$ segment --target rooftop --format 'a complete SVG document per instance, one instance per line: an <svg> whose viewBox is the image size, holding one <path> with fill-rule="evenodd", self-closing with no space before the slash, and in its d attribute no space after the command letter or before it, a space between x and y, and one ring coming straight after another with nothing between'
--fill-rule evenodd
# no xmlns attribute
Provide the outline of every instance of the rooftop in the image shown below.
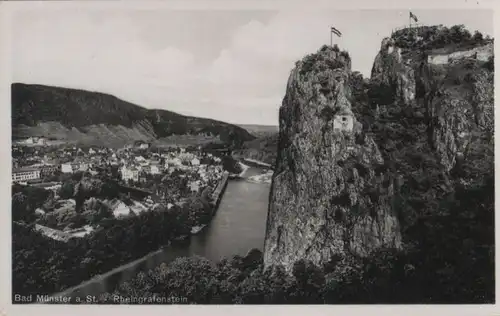
<svg viewBox="0 0 500 316"><path fill-rule="evenodd" d="M28 166L30 167L13 168L12 173L31 172L34 171L40 171L40 168L36 167Z"/></svg>

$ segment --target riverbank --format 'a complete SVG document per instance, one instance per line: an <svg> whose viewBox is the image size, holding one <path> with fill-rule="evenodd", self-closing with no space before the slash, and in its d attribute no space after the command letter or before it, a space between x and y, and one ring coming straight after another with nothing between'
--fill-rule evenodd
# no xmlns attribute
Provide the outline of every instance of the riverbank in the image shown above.
<svg viewBox="0 0 500 316"><path fill-rule="evenodd" d="M163 262L167 262L176 258L175 254L170 254L169 251L176 242L188 241L191 236L199 233L210 223L193 227L191 231L191 235L184 236L180 236L175 240L166 245L162 246L161 248L131 262L119 266L103 274L97 275L86 281L56 294L51 295L51 297L70 297L73 303L78 298L84 300L87 295L98 295L106 292L113 288L118 284L129 280L141 271L146 271L154 268L158 266ZM221 179L211 195L212 217L214 216L227 186L229 178L229 173L225 170Z"/></svg>
<svg viewBox="0 0 500 316"><path fill-rule="evenodd" d="M229 172L225 171L224 172L221 179L219 183L212 193L211 197L212 199L212 203L214 207L212 216L216 214L215 213L225 190L226 189L229 178Z"/></svg>
<svg viewBox="0 0 500 316"><path fill-rule="evenodd" d="M262 174L249 177L248 177L247 181L248 181L259 184L271 184L272 182L273 171L271 170L270 170L267 172Z"/></svg>
<svg viewBox="0 0 500 316"><path fill-rule="evenodd" d="M223 174L221 179L219 183L212 193L211 195L211 199L210 203L213 207L212 212L212 217L216 215L215 214L219 205L221 199L227 186L228 181L230 177L230 175L226 170ZM193 235L197 234L203 230L210 223L199 225L192 227L191 231L191 235Z"/></svg>
<svg viewBox="0 0 500 316"><path fill-rule="evenodd" d="M250 166L244 164L240 161L238 161L238 164L242 170L239 174L230 173L229 175L229 179L242 179L244 178L247 171L250 167Z"/></svg>

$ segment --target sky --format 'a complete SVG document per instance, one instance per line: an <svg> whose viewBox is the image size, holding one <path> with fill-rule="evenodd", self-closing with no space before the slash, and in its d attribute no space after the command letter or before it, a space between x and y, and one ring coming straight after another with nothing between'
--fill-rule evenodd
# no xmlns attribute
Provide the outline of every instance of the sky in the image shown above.
<svg viewBox="0 0 500 316"><path fill-rule="evenodd" d="M390 36L391 30L409 24L409 11L389 10L353 10L347 11L298 9L254 11L246 10L118 10L108 11L89 8L71 8L43 10L34 8L28 10L16 11L12 21L12 82L52 85L109 93L122 99L148 108L163 109L194 116L206 117L237 124L278 125L278 110L285 92L286 82L295 62L330 42L329 26L334 26L342 32L342 37L333 39L340 48L348 51L352 59L352 68L369 77L373 61L384 37ZM412 10L422 24L465 25L470 31L479 30L484 34L493 35L493 12L486 10Z"/></svg>

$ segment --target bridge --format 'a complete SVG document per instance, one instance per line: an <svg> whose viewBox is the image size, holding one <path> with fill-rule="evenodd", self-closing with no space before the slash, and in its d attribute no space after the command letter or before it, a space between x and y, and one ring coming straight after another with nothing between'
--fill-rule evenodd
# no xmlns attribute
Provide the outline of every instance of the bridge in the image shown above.
<svg viewBox="0 0 500 316"><path fill-rule="evenodd" d="M272 169L273 167L272 165L264 162L253 159L247 158L242 158L243 163L247 164L248 165L259 167L262 167Z"/></svg>

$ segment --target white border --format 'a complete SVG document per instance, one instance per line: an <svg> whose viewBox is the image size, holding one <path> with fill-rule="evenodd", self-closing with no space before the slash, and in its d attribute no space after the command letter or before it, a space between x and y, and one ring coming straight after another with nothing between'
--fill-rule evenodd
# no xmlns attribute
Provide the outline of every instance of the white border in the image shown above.
<svg viewBox="0 0 500 316"><path fill-rule="evenodd" d="M273 1L257 0L217 0L113 1L14 1L3 2L0 1L0 105L0 116L4 123L0 125L2 143L0 160L2 167L0 171L3 188L1 195L4 207L0 215L2 225L0 243L2 256L0 262L0 315L78 315L119 313L121 315L133 315L140 313L169 315L174 314L190 315L209 314L219 315L222 313L248 315L259 315L281 313L301 315L313 313L321 314L345 313L351 315L364 315L377 313L384 316L395 315L479 315L500 315L500 310L494 305L354 305L300 306L184 306L180 305L148 306L39 306L11 305L11 275L10 170L11 162L10 147L11 123L10 118L11 50L11 21L12 13L18 10L41 9L90 8L98 10L155 10L159 9L188 10L266 10L296 8L307 10L333 9L340 10L375 9L472 9L495 9L495 21L500 17L498 9L500 4L492 0L486 1L466 0L462 1L454 0L364 0L302 0L277 0ZM495 105L495 126L498 126L498 111ZM499 301L498 281L495 300ZM499 52L500 44L496 40L495 50ZM498 89L495 88L495 101L499 98ZM498 87L498 76L495 74L495 86ZM497 215L494 222L498 228L499 219ZM495 22L495 35L500 26ZM496 186L496 197L500 192L500 188ZM499 234L497 229L495 235L498 242ZM496 264L496 275L500 272ZM496 149L494 157L498 157ZM498 254L498 243L496 249Z"/></svg>

